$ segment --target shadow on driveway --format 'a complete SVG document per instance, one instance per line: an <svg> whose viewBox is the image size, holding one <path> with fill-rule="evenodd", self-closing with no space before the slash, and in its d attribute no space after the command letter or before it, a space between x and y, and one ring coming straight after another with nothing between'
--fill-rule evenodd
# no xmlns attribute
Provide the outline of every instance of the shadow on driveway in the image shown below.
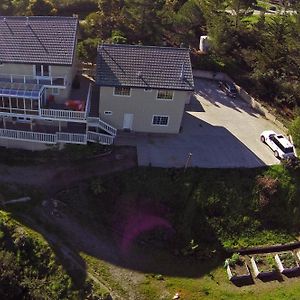
<svg viewBox="0 0 300 300"><path fill-rule="evenodd" d="M189 153L192 153L192 158L189 165L194 167L215 168L256 167L264 166L266 164L261 160L247 147L229 131L225 128L220 126L214 126L196 117L191 112L185 112L183 118L183 128L181 133L177 135L162 135L164 136L151 135L137 136L138 162L139 165L146 166L151 165L157 167L175 167L179 168L185 166Z"/></svg>

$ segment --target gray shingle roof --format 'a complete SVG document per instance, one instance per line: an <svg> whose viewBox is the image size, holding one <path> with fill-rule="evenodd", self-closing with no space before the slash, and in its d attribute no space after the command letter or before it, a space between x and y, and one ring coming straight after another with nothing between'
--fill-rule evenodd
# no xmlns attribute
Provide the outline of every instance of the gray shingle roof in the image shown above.
<svg viewBox="0 0 300 300"><path fill-rule="evenodd" d="M45 16L23 17L6 17L0 16L0 62L9 63L40 63L58 65L71 65L73 61L73 57L75 46L78 21L75 17L51 17Z"/></svg>
<svg viewBox="0 0 300 300"><path fill-rule="evenodd" d="M194 90L194 85L189 50L185 48L157 47L151 46L127 45L118 45L114 44L110 45L105 44L98 47L97 68L97 77L96 81L99 86L123 86L160 89L189 90Z"/></svg>

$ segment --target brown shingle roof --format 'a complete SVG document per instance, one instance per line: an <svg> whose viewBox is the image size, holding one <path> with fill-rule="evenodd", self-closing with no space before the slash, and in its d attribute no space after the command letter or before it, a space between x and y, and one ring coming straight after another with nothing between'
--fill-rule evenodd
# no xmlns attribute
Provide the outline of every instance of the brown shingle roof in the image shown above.
<svg viewBox="0 0 300 300"><path fill-rule="evenodd" d="M152 46L104 44L98 47L97 70L97 77L96 81L99 86L123 86L160 89L189 90L194 90L194 85L189 50L185 48L157 47Z"/></svg>
<svg viewBox="0 0 300 300"><path fill-rule="evenodd" d="M5 63L35 63L59 65L71 65L73 61L73 56L75 49L78 22L77 18L71 17L51 17L45 16L23 17L6 17L0 16L0 62Z"/></svg>

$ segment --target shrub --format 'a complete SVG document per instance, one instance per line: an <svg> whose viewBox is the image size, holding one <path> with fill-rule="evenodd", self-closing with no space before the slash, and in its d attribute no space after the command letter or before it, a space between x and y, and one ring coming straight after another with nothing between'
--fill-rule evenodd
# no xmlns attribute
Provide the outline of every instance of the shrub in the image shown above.
<svg viewBox="0 0 300 300"><path fill-rule="evenodd" d="M300 116L297 116L292 122L290 126L289 130L293 138L294 143L297 148L300 149Z"/></svg>
<svg viewBox="0 0 300 300"><path fill-rule="evenodd" d="M259 196L259 201L258 203L260 208L262 209L269 206L272 196L278 191L279 183L278 179L275 179L267 175L263 175L265 176L258 176L256 180L257 187Z"/></svg>

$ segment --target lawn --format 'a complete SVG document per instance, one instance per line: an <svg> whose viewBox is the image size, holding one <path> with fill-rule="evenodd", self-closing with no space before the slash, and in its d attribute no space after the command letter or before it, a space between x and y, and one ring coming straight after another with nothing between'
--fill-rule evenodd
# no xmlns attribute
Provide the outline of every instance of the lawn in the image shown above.
<svg viewBox="0 0 300 300"><path fill-rule="evenodd" d="M251 300L255 299L264 300L298 300L300 295L299 278L289 278L282 282L275 281L265 282L258 280L252 285L242 287L238 287L234 285L228 280L226 272L222 265L221 265L200 278L193 279L189 278L166 277L162 280L158 280L147 275L147 278L143 284L139 286L141 293L146 296L144 299L152 300L159 299L169 299L171 298L159 298L163 291L167 290L172 296L177 292L179 292L183 299L194 300L202 299L213 300L217 299L220 300Z"/></svg>

